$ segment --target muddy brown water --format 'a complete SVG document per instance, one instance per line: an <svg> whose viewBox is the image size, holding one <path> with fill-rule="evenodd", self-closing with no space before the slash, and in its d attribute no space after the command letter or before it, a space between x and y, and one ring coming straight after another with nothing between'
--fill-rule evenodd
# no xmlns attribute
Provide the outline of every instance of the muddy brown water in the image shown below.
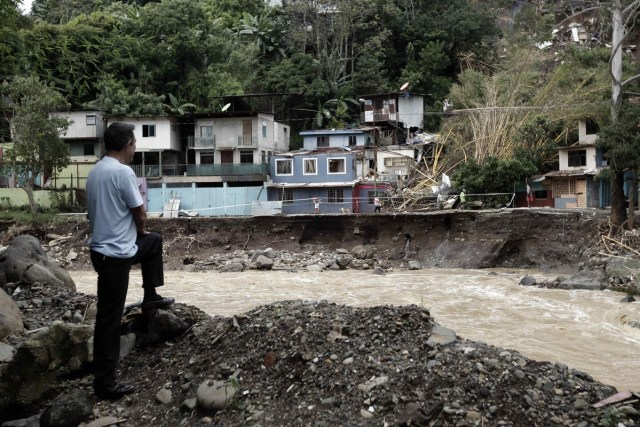
<svg viewBox="0 0 640 427"><path fill-rule="evenodd" d="M316 300L324 299L340 304L364 307L380 305L401 305L414 304L428 308L438 324L454 329L459 336L509 349L514 349L534 360L558 362L588 373L597 380L623 390L640 391L640 329L624 325L627 320L640 321L640 302L620 303L625 294L607 291L561 290L519 286L518 281L528 273L539 280L553 277L529 271L426 269L417 271L401 271L378 275L368 271L311 272L255 271L235 273L166 271L166 284L160 293L165 296L174 296L177 301L198 307L209 314L229 316L246 312L258 306L289 299ZM79 291L88 294L96 294L96 274L92 271L70 271ZM142 296L140 272L132 271L127 303L139 301Z"/></svg>

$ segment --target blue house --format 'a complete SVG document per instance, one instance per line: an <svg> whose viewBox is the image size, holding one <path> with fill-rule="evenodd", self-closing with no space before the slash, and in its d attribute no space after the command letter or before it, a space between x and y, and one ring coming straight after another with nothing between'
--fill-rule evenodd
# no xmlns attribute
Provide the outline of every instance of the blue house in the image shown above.
<svg viewBox="0 0 640 427"><path fill-rule="evenodd" d="M371 146L373 138L373 128L356 128L352 129L326 129L303 131L299 133L303 138L303 148L307 150L312 150L318 148L329 148L365 146Z"/></svg>
<svg viewBox="0 0 640 427"><path fill-rule="evenodd" d="M270 159L271 180L268 184L268 201L282 201L282 214L314 214L314 202L317 198L320 203L319 213L336 213L353 212L354 205L353 192L354 187L359 181L355 165L362 161L360 152L351 151L337 148L332 148L319 150L300 150L292 152L273 155Z"/></svg>

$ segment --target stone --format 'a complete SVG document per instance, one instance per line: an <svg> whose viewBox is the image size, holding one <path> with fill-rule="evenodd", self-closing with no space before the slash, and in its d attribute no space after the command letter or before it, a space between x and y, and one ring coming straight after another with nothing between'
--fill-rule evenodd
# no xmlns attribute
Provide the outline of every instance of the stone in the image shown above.
<svg viewBox="0 0 640 427"><path fill-rule="evenodd" d="M185 399L182 403L180 409L183 411L192 411L196 409L197 405L197 398L188 398L190 399Z"/></svg>
<svg viewBox="0 0 640 427"><path fill-rule="evenodd" d="M196 392L197 406L205 410L221 410L228 406L235 396L236 390L234 386L228 382L217 380L206 380L200 384Z"/></svg>
<svg viewBox="0 0 640 427"><path fill-rule="evenodd" d="M133 332L128 334L120 336L120 348L119 359L121 360L125 357L134 349L136 341L136 336Z"/></svg>
<svg viewBox="0 0 640 427"><path fill-rule="evenodd" d="M536 279L532 276L526 275L520 281L520 285L527 286L535 286L537 283Z"/></svg>
<svg viewBox="0 0 640 427"><path fill-rule="evenodd" d="M0 341L14 332L22 332L24 329L21 312L17 305L13 300L4 290L0 288Z"/></svg>
<svg viewBox="0 0 640 427"><path fill-rule="evenodd" d="M110 416L106 416L108 417L101 417L92 421L85 426L88 427L106 427L110 426L115 425L118 423L118 419L116 417Z"/></svg>
<svg viewBox="0 0 640 427"><path fill-rule="evenodd" d="M433 327L431 335L427 341L427 344L432 346L437 345L447 345L453 343L457 341L457 337L454 331L450 329L436 324Z"/></svg>
<svg viewBox="0 0 640 427"><path fill-rule="evenodd" d="M12 361L15 352L15 348L12 346L8 344L1 342L0 343L0 363L8 363Z"/></svg>
<svg viewBox="0 0 640 427"><path fill-rule="evenodd" d="M374 250L372 247L363 245L357 245L351 250L351 254L354 258L363 260L367 259L371 259L374 258L375 254Z"/></svg>
<svg viewBox="0 0 640 427"><path fill-rule="evenodd" d="M569 278L561 281L557 288L562 289L575 289L596 290L600 290L606 288L606 278L604 274L601 270L583 270Z"/></svg>
<svg viewBox="0 0 640 427"><path fill-rule="evenodd" d="M82 422L86 420L92 415L93 403L93 399L91 394L85 390L77 389L73 389L65 392L58 396L52 403L43 413L40 418L40 425L43 427L75 427Z"/></svg>
<svg viewBox="0 0 640 427"><path fill-rule="evenodd" d="M150 341L155 343L173 339L181 335L187 330L189 326L186 322L167 310L158 310L151 314L148 324L148 336Z"/></svg>
<svg viewBox="0 0 640 427"><path fill-rule="evenodd" d="M165 405L170 403L172 399L172 395L171 391L165 388L162 388L156 393L155 398L157 401Z"/></svg>
<svg viewBox="0 0 640 427"><path fill-rule="evenodd" d="M255 262L256 264L256 268L260 270L271 270L273 266L273 262L274 263L272 259L268 257L263 255L259 255L256 260Z"/></svg>
<svg viewBox="0 0 640 427"><path fill-rule="evenodd" d="M75 283L67 271L49 260L40 243L36 237L28 235L20 235L13 239L2 256L0 256L0 286L4 286L7 282L23 282L27 284L40 283L44 283L64 286L70 290L75 291L76 289Z"/></svg>
<svg viewBox="0 0 640 427"><path fill-rule="evenodd" d="M411 260L410 262L409 260L408 266L409 270L418 270L422 269L422 265L419 261Z"/></svg>
<svg viewBox="0 0 640 427"><path fill-rule="evenodd" d="M230 262L222 267L219 271L222 273L231 272L240 272L244 271L244 266L245 265L240 262Z"/></svg>

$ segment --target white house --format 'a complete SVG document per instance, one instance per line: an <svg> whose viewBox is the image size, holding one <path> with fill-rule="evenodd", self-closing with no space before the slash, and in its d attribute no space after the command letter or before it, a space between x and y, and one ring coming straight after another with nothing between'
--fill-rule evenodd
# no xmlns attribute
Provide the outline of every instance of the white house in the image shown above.
<svg viewBox="0 0 640 427"><path fill-rule="evenodd" d="M266 165L271 154L289 151L290 133L290 127L275 121L273 114L261 113L246 114L221 113L202 117L197 117L194 124L195 136L189 143L189 148L195 155L191 156L197 165L228 165L233 164L240 165L245 164Z"/></svg>
<svg viewBox="0 0 640 427"><path fill-rule="evenodd" d="M136 154L131 164L138 176L157 177L165 167L174 170L180 162L180 156L181 148L178 127L176 123L176 118L164 116L138 117L125 117L116 116L108 118L107 125L117 122L129 123L135 125L134 133L136 140Z"/></svg>

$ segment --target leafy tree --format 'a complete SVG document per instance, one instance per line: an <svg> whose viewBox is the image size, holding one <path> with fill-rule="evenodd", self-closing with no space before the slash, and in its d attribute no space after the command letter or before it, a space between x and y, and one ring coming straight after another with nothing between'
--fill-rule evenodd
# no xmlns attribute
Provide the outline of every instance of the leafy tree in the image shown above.
<svg viewBox="0 0 640 427"><path fill-rule="evenodd" d="M43 183L55 171L59 172L69 164L69 147L60 137L60 132L65 132L69 125L67 118L51 116L53 112L66 110L68 104L62 95L51 86L41 81L36 77L23 78L18 77L10 82L5 81L2 85L4 109L11 112L11 127L13 135L13 145L7 152L7 157L15 173L22 177L21 185L27 194L31 211L34 215L37 211L37 206L33 193L35 186L36 178L40 177Z"/></svg>
<svg viewBox="0 0 640 427"><path fill-rule="evenodd" d="M624 103L621 109L620 115L616 123L601 128L598 134L597 146L603 148L604 155L607 160L614 183L613 188L613 196L624 200L623 183L616 182L616 175L629 171L636 171L640 162L640 105ZM629 204L631 213L633 213L637 191L637 180L629 192ZM612 216L624 217L625 213L624 204L612 205Z"/></svg>
<svg viewBox="0 0 640 427"><path fill-rule="evenodd" d="M489 157L481 164L472 158L458 168L451 177L456 188L460 189L464 188L468 194L505 193L512 193L515 184L519 182L524 182L525 179L535 173L536 169L535 165L525 158L500 159L493 157Z"/></svg>

